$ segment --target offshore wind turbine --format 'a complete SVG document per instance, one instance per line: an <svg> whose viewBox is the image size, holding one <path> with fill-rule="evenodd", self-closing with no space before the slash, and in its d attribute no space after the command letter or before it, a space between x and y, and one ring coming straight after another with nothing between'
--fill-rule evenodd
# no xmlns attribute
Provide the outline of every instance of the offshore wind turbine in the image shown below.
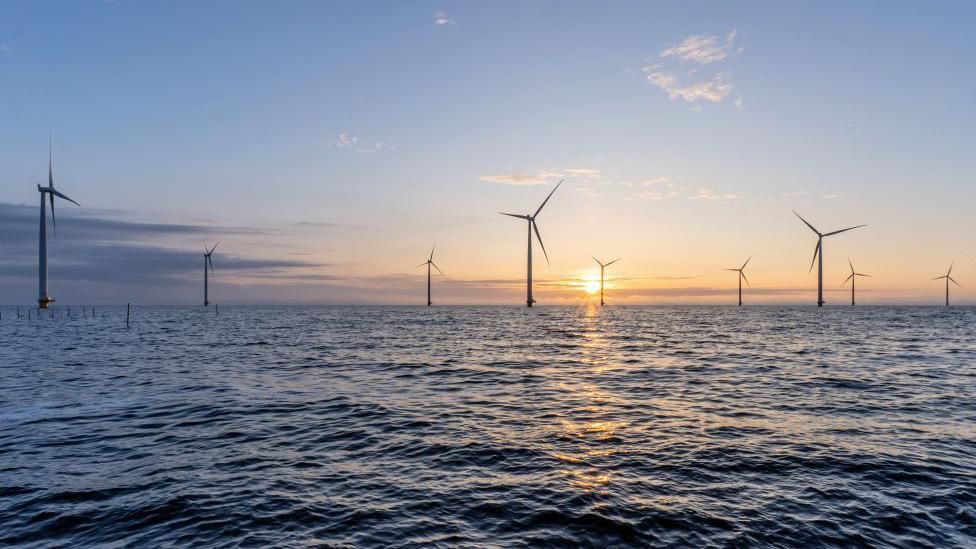
<svg viewBox="0 0 976 549"><path fill-rule="evenodd" d="M950 304L949 299L949 283L950 281L958 286L960 286L951 276L951 272L954 265L954 261L950 266L946 274L942 276L933 278L932 280L946 279L945 287L945 306L949 307Z"/></svg>
<svg viewBox="0 0 976 549"><path fill-rule="evenodd" d="M516 214L501 212L499 214L526 220L528 224L527 270L527 296L526 301L527 307L532 307L535 302L532 291L532 233L534 231L544 254L548 265L549 261L535 220L553 194L559 187L564 180L561 180L549 194L539 207L534 214Z"/></svg>
<svg viewBox="0 0 976 549"><path fill-rule="evenodd" d="M213 274L212 255L219 244L219 241L210 249L204 241L204 256L205 260L204 265L204 305L205 307L209 305L208 292L209 288L208 271L208 266L210 274Z"/></svg>
<svg viewBox="0 0 976 549"><path fill-rule="evenodd" d="M594 256L590 256L601 266L600 273L600 305L603 306L605 305L604 300L604 280L605 268L620 260L621 258L616 259L605 264L598 259Z"/></svg>
<svg viewBox="0 0 976 549"><path fill-rule="evenodd" d="M431 266L435 269L445 278L447 278L445 274L437 267L433 260L434 251L436 247L436 242L432 249L429 258L423 263L417 266L427 266L427 305L428 307L432 306L431 293Z"/></svg>
<svg viewBox="0 0 976 549"><path fill-rule="evenodd" d="M49 179L47 188L37 184L37 189L40 194L39 254L39 267L38 271L39 281L38 308L47 309L49 304L55 300L48 292L47 232L46 223L46 206L45 195L47 195L51 208L52 226L56 236L56 221L54 211L54 196L58 197L80 206L81 205L55 189L53 174L53 148L49 139Z"/></svg>
<svg viewBox="0 0 976 549"><path fill-rule="evenodd" d="M870 277L873 275L858 273L856 272L850 259L849 258L849 264L851 273L844 282L845 285L849 279L851 282L851 306L855 306L855 285L856 277Z"/></svg>
<svg viewBox="0 0 976 549"><path fill-rule="evenodd" d="M822 233L803 218L794 210L793 213L818 236L818 239L810 269L811 273L815 262L818 266L818 296L817 303L818 307L822 307L824 303L823 294L823 240L824 238L862 227L866 227L868 225L860 225L847 228L826 233Z"/></svg>
<svg viewBox="0 0 976 549"><path fill-rule="evenodd" d="M746 283L750 288L751 285L745 275L744 270L747 265L751 260L751 255L742 266L738 268L728 268L723 270L729 271L733 271L738 273L738 306L742 306L742 282L744 279Z"/></svg>

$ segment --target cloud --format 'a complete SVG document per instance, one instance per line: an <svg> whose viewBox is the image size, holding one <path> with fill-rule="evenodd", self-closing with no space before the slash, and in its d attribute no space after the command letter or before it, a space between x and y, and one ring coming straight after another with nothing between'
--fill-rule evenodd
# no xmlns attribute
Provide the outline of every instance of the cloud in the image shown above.
<svg viewBox="0 0 976 549"><path fill-rule="evenodd" d="M741 195L736 193L729 193L719 194L710 189L705 188L701 188L689 199L696 200L735 200L742 197Z"/></svg>
<svg viewBox="0 0 976 549"><path fill-rule="evenodd" d="M647 68L647 81L653 85L667 92L671 99L681 99L687 102L707 101L715 103L721 102L731 94L735 87L728 74L724 73L717 73L709 79L686 85L680 85L675 74L655 72L653 67Z"/></svg>
<svg viewBox="0 0 976 549"><path fill-rule="evenodd" d="M705 102L720 103L729 97L736 88L731 72L726 71L712 71L703 67L724 61L729 57L742 51L742 47L736 48L735 41L738 33L734 30L723 37L717 36L693 35L676 44L664 49L658 56L657 62L644 66L642 70L649 84L666 92L670 99L693 103ZM741 94L733 101L737 108L742 108L743 100ZM701 106L696 104L691 110L698 112L703 110ZM688 68L687 63L693 63L692 67Z"/></svg>
<svg viewBox="0 0 976 549"><path fill-rule="evenodd" d="M336 140L335 146L339 148L344 148L357 146L359 143L359 138L356 136L350 136L344 133L341 133Z"/></svg>
<svg viewBox="0 0 976 549"><path fill-rule="evenodd" d="M12 48L9 45L5 44L0 44L0 54L9 54L12 52Z"/></svg>
<svg viewBox="0 0 976 549"><path fill-rule="evenodd" d="M299 227L326 228L338 228L343 226L343 224L334 222L303 221L291 224L294 226Z"/></svg>
<svg viewBox="0 0 976 549"><path fill-rule="evenodd" d="M274 231L243 227L171 223L159 224L129 221L101 212L76 212L66 209L58 218L58 234L50 240L51 256L52 291L56 294L87 287L87 294L111 295L120 300L122 295L133 295L138 288L138 295L181 295L177 288L195 288L202 263L202 239L233 239L242 235L269 237ZM31 206L0 204L0 285L4 290L0 298L24 297L17 288L32 286L36 277L37 259L37 209ZM287 280L292 277L306 275L308 270L325 268L322 263L236 253L226 243L213 258L219 279L244 283L250 278Z"/></svg>
<svg viewBox="0 0 976 549"><path fill-rule="evenodd" d="M670 182L670 178L666 177L655 177L657 178L646 179L641 181L641 186L652 186L662 184L667 184Z"/></svg>
<svg viewBox="0 0 976 549"><path fill-rule="evenodd" d="M337 148L346 148L353 149L357 152L364 153L374 153L379 152L385 149L395 149L395 146L388 145L381 141L369 141L354 135L350 135L345 133L340 133L332 145Z"/></svg>
<svg viewBox="0 0 976 549"><path fill-rule="evenodd" d="M599 177L601 173L599 169L585 168L568 168L564 170L567 174L579 176L590 177Z"/></svg>
<svg viewBox="0 0 976 549"><path fill-rule="evenodd" d="M728 57L734 46L737 31L733 30L724 37L715 36L695 35L689 36L678 44L668 47L660 53L660 58L675 57L681 60L705 65L721 61Z"/></svg>
<svg viewBox="0 0 976 549"><path fill-rule="evenodd" d="M447 16L447 14L443 11L439 11L434 14L434 26L443 26L456 23L455 21Z"/></svg>
<svg viewBox="0 0 976 549"><path fill-rule="evenodd" d="M509 185L541 185L549 183L548 179L544 174L536 175L518 174L502 174L481 176L479 180Z"/></svg>
<svg viewBox="0 0 976 549"><path fill-rule="evenodd" d="M606 184L609 182L599 181L602 176L600 169L590 168L577 168L568 168L558 171L539 170L535 174L521 173L513 173L488 175L480 176L479 180L490 182L509 185L544 185L553 183L554 180L563 179L570 177L576 177L589 180L598 184Z"/></svg>

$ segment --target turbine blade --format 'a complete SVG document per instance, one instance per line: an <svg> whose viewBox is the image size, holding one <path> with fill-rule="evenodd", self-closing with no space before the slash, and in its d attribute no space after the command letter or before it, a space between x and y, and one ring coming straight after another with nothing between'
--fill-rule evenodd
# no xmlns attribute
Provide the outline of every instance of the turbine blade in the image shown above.
<svg viewBox="0 0 976 549"><path fill-rule="evenodd" d="M814 232L819 236L821 236L820 235L819 231L803 218L794 210L793 209L793 213L805 224Z"/></svg>
<svg viewBox="0 0 976 549"><path fill-rule="evenodd" d="M49 187L53 190L54 186L53 173L53 131L49 130Z"/></svg>
<svg viewBox="0 0 976 549"><path fill-rule="evenodd" d="M748 279L744 273L744 272L740 270L739 273L743 280L746 282L747 286L751 288L751 284L750 284Z"/></svg>
<svg viewBox="0 0 976 549"><path fill-rule="evenodd" d="M821 251L821 247L822 241L818 239L818 242L815 248L809 271L808 272L812 272L812 269L816 261L818 255Z"/></svg>
<svg viewBox="0 0 976 549"><path fill-rule="evenodd" d="M515 214L502 212L497 212L503 215L509 216L521 219L528 219L530 218L526 215Z"/></svg>
<svg viewBox="0 0 976 549"><path fill-rule="evenodd" d="M851 272L854 273L855 271L852 262L850 258L848 259Z"/></svg>
<svg viewBox="0 0 976 549"><path fill-rule="evenodd" d="M623 258L618 258L606 264L604 267L609 266L621 260Z"/></svg>
<svg viewBox="0 0 976 549"><path fill-rule="evenodd" d="M77 202L62 193L55 190L54 191L53 186L50 190L50 193L63 199L73 203L78 206L81 206Z"/></svg>
<svg viewBox="0 0 976 549"><path fill-rule="evenodd" d="M541 235L538 229L537 225L533 219L531 223L541 247L547 260L547 264L550 264L547 253L542 240Z"/></svg>
<svg viewBox="0 0 976 549"><path fill-rule="evenodd" d="M741 272L740 269L736 268L724 268L726 269L721 269L727 271Z"/></svg>
<svg viewBox="0 0 976 549"><path fill-rule="evenodd" d="M951 272L954 266L954 261L953 261L950 266L946 276L950 276L951 274Z"/></svg>
<svg viewBox="0 0 976 549"><path fill-rule="evenodd" d="M445 279L448 278L439 268L437 265L432 262L431 263L431 264Z"/></svg>
<svg viewBox="0 0 976 549"><path fill-rule="evenodd" d="M853 273L857 276L868 277L873 277L873 275L860 273Z"/></svg>
<svg viewBox="0 0 976 549"><path fill-rule="evenodd" d="M952 278L950 277L948 277L948 281L949 280L952 282L957 286L961 287L961 285Z"/></svg>
<svg viewBox="0 0 976 549"><path fill-rule="evenodd" d="M842 283L842 285L846 285L847 282L853 278L854 278L855 274L855 273L852 272Z"/></svg>
<svg viewBox="0 0 976 549"><path fill-rule="evenodd" d="M604 264L600 262L600 260L596 258L597 257L591 255L591 256L601 267L605 267L605 265Z"/></svg>
<svg viewBox="0 0 976 549"><path fill-rule="evenodd" d="M946 276L938 276L940 277L936 277L930 280L933 280L931 281L939 280L947 278Z"/></svg>
<svg viewBox="0 0 976 549"><path fill-rule="evenodd" d="M855 226L835 231L827 233L823 235L825 237L834 235L838 234L855 229L865 227L868 225L857 225L859 226Z"/></svg>
<svg viewBox="0 0 976 549"><path fill-rule="evenodd" d="M560 180L560 181L556 186L549 194L533 215L532 218L534 219L541 211L548 201L564 180Z"/></svg>
<svg viewBox="0 0 976 549"><path fill-rule="evenodd" d="M210 249L209 254L212 254L219 244L219 240L217 243L215 243L214 247Z"/></svg>
<svg viewBox="0 0 976 549"><path fill-rule="evenodd" d="M740 270L744 270L745 268L751 260L753 256L750 256L747 260L740 268Z"/></svg>
<svg viewBox="0 0 976 549"><path fill-rule="evenodd" d="M51 210L52 224L54 230L54 234L56 237L56 221L54 209L54 198L53 189L51 189L51 193L49 193L50 206Z"/></svg>
<svg viewBox="0 0 976 549"><path fill-rule="evenodd" d="M429 257L429 261L433 261L432 260L436 246L436 241L433 246Z"/></svg>
<svg viewBox="0 0 976 549"><path fill-rule="evenodd" d="M211 274L211 275L215 275L214 269L211 256L207 256L207 261L210 268Z"/></svg>

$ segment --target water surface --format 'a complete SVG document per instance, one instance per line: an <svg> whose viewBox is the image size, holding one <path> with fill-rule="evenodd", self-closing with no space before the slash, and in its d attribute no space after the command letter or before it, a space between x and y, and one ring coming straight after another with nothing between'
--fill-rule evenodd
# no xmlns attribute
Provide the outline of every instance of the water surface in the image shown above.
<svg viewBox="0 0 976 549"><path fill-rule="evenodd" d="M340 547L619 545L699 546L975 546L976 533L976 309L845 307L720 307L510 307L221 307L219 316L203 309L134 307L131 329L125 330L125 308L98 308L98 318L15 319L6 307L0 326L0 545L49 546L108 545L255 547L325 544Z"/></svg>

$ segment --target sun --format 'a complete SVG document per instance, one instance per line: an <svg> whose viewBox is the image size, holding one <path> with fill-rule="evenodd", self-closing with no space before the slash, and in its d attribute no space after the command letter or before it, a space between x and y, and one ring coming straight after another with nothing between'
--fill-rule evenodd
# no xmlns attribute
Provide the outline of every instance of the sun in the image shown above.
<svg viewBox="0 0 976 549"><path fill-rule="evenodd" d="M594 274L587 274L582 277L582 286L583 290L589 294L594 294L598 293L600 289L600 285L599 276Z"/></svg>

